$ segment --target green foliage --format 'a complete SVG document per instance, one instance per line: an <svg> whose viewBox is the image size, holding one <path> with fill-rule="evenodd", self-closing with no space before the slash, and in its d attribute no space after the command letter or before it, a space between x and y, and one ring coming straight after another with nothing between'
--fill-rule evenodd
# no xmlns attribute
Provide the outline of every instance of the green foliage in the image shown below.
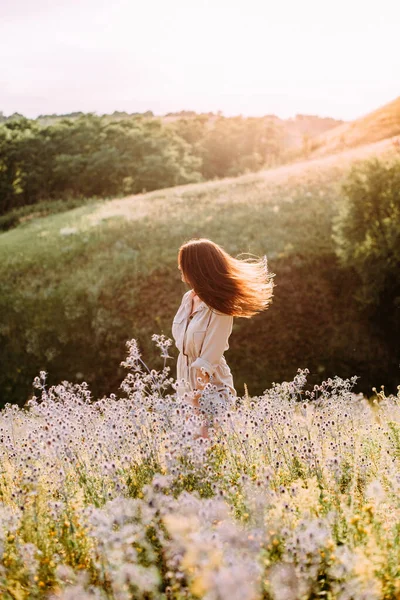
<svg viewBox="0 0 400 600"><path fill-rule="evenodd" d="M135 193L197 181L201 179L198 169L201 161L192 155L188 144L158 120L139 117L115 121L89 114L73 119L64 119L43 127L36 122L24 118L8 121L0 125L0 215L21 206L34 204L42 200L89 196L105 197L111 195Z"/></svg>
<svg viewBox="0 0 400 600"><path fill-rule="evenodd" d="M333 235L336 245L336 253L341 265L351 270L356 274L359 281L354 293L355 297L372 323L379 323L379 329L385 337L391 356L389 360L392 369L398 369L400 326L400 157L386 161L375 158L353 168L343 188L345 196L339 204L339 208L333 224Z"/></svg>
<svg viewBox="0 0 400 600"><path fill-rule="evenodd" d="M337 245L336 252L342 265L355 269L361 279L362 285L357 296L363 303L377 305L389 293L393 302L400 308L400 159L387 162L374 158L360 165L354 166L343 188L345 199L339 206L338 214L334 220L334 239Z"/></svg>

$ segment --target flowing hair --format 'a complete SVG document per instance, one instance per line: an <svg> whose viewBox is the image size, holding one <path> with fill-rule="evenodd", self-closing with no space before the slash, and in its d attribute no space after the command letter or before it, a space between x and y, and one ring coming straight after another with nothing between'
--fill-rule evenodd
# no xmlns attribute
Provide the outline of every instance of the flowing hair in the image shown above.
<svg viewBox="0 0 400 600"><path fill-rule="evenodd" d="M239 317L248 318L268 308L272 302L275 273L268 273L267 256L243 259L236 258L227 253L221 246L206 238L194 238L180 246L178 254L178 264L186 280L200 299L206 303L209 307L221 313ZM237 256L240 256L251 253L242 253Z"/></svg>

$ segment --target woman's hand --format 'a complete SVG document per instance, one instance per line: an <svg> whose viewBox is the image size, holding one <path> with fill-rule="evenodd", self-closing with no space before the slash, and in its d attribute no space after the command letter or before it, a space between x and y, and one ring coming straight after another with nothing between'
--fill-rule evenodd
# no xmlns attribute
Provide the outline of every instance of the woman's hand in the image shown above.
<svg viewBox="0 0 400 600"><path fill-rule="evenodd" d="M202 373L200 369L196 369L196 379L197 387L195 391L195 399L198 400L201 395L201 393L205 386L210 380L210 375L206 372ZM200 382L198 382L198 379L200 379Z"/></svg>
<svg viewBox="0 0 400 600"><path fill-rule="evenodd" d="M199 385L198 383L198 388L196 389L203 390L205 386L210 380L210 376L206 371L202 372L201 369L196 369L196 382L199 378L201 381Z"/></svg>

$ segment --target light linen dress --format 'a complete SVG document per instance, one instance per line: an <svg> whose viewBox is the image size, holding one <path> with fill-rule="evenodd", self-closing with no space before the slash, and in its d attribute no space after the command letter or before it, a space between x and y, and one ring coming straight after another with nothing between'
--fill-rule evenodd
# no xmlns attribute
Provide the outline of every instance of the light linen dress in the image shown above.
<svg viewBox="0 0 400 600"><path fill-rule="evenodd" d="M172 329L172 334L179 352L177 363L177 381L184 378L184 384L179 386L177 390L178 396L182 396L185 391L192 391L199 388L196 379L196 370L203 367L210 376L210 383L217 385L217 391L226 397L230 394L237 396L231 372L223 353L229 349L228 339L231 333L233 325L233 316L220 313L209 307L205 302L201 301L196 308L192 316L190 316L192 302L193 290L189 290L184 295L180 306L173 320Z"/></svg>

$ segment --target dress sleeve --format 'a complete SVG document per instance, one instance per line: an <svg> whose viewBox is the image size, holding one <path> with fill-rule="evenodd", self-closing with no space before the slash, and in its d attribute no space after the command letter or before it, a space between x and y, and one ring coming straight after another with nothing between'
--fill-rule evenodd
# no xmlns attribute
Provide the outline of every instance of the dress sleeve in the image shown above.
<svg viewBox="0 0 400 600"><path fill-rule="evenodd" d="M203 367L208 374L212 376L219 364L224 351L229 348L228 339L232 331L233 323L233 316L213 312L206 332L200 356L195 359L191 364L190 368L199 369Z"/></svg>

